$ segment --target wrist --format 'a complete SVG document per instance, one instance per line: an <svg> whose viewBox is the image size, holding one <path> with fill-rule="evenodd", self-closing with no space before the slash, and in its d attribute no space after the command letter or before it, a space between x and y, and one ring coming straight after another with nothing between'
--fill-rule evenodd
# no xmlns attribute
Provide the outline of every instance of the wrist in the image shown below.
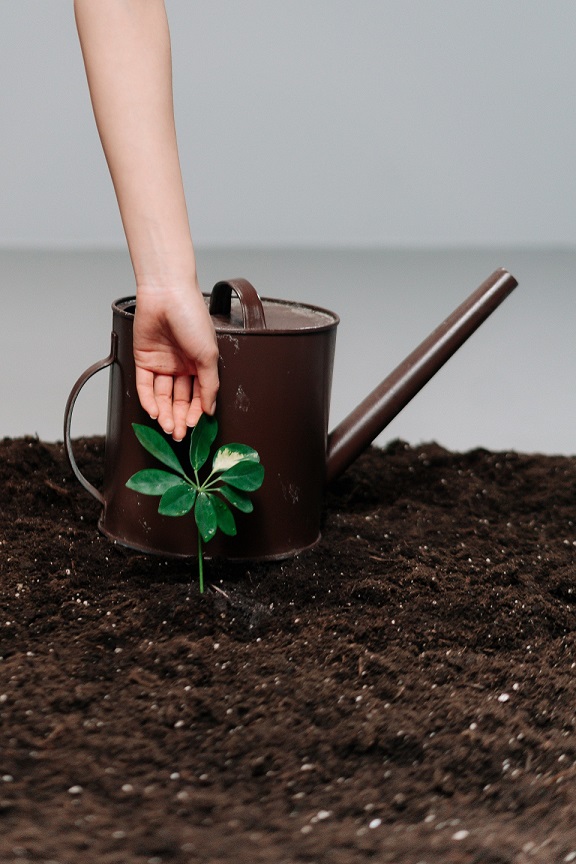
<svg viewBox="0 0 576 864"><path fill-rule="evenodd" d="M136 295L138 307L143 311L152 312L163 315L167 314L169 310L180 309L194 309L202 311L205 306L205 300L203 296L197 279L195 275L186 278L166 280L158 279L142 282L136 285Z"/></svg>
<svg viewBox="0 0 576 864"><path fill-rule="evenodd" d="M158 295L169 293L177 293L193 291L200 292L200 287L196 273L191 274L189 273L184 275L163 274L136 279L136 290L137 294Z"/></svg>
<svg viewBox="0 0 576 864"><path fill-rule="evenodd" d="M174 253L169 255L157 256L155 261L147 260L146 265L134 266L137 293L158 294L192 289L200 291L195 259L193 253L185 255Z"/></svg>
<svg viewBox="0 0 576 864"><path fill-rule="evenodd" d="M172 214L163 214L145 218L140 214L138 220L133 219L125 228L137 288L144 287L150 291L163 291L177 285L189 285L198 286L198 281L195 254L187 220L182 213L178 219Z"/></svg>

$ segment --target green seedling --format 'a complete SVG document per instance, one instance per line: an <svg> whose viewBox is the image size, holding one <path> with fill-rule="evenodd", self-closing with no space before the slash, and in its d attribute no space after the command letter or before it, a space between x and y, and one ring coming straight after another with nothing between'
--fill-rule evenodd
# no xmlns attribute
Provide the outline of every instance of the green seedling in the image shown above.
<svg viewBox="0 0 576 864"><path fill-rule="evenodd" d="M198 534L199 590L204 593L203 543L208 543L220 529L226 535L235 536L237 532L234 516L229 504L244 514L252 512L254 506L247 493L260 489L264 478L264 469L257 451L246 445L235 443L219 447L213 457L211 470L204 480L200 480L200 473L208 460L219 427L215 417L202 414L190 437L189 459L194 477L187 475L172 447L158 431L145 425L132 424L136 436L141 445L170 471L154 468L140 470L130 477L126 484L128 488L142 494L161 496L158 511L161 515L178 517L186 515L193 511Z"/></svg>

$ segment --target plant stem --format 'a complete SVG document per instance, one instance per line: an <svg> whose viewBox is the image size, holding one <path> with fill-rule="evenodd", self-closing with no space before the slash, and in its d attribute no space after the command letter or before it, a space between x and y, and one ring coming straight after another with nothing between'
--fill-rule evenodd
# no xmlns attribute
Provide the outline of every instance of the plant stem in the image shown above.
<svg viewBox="0 0 576 864"><path fill-rule="evenodd" d="M204 593L204 582L203 561L202 544L202 540L200 530L198 530L198 561L199 583L199 587L200 593Z"/></svg>

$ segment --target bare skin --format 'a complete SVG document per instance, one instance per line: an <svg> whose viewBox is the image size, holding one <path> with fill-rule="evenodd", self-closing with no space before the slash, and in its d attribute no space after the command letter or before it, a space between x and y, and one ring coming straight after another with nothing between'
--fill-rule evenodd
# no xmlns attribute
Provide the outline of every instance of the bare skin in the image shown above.
<svg viewBox="0 0 576 864"><path fill-rule="evenodd" d="M218 389L218 350L213 326L200 290L179 162L173 108L170 40L164 0L74 0L74 8L95 117L116 193L136 280L137 301L134 328L134 353L138 394L143 409L177 440L182 440L188 427L195 425L202 412L213 413Z"/></svg>

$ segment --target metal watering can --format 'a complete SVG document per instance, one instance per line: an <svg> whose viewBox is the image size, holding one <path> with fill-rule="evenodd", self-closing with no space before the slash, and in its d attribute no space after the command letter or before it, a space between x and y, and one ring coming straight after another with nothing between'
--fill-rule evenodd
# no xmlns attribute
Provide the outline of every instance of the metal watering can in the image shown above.
<svg viewBox="0 0 576 864"><path fill-rule="evenodd" d="M319 307L259 297L252 285L242 278L216 283L208 302L217 335L220 357L220 389L217 403L218 435L214 447L239 441L256 449L266 470L263 486L250 496L255 508L251 514L235 513L238 532L233 538L218 533L206 548L206 556L240 560L270 560L286 558L310 548L319 540L325 486L339 476L362 452L517 285L515 278L502 269L496 271L466 300L328 435L328 422L334 352L338 315ZM84 488L103 506L98 528L113 541L146 553L185 557L197 555L196 534L192 516L177 518L157 514L158 498L138 494L126 488L126 481L140 469L160 466L136 440L131 423L153 423L141 407L136 393L133 347L134 296L112 303L113 319L110 355L87 369L74 385L66 404L64 424L65 450L73 472ZM73 408L80 391L91 376L108 366L110 370L109 398L102 491L95 488L81 473L74 457L70 432ZM188 440L174 446L183 466L187 466Z"/></svg>

